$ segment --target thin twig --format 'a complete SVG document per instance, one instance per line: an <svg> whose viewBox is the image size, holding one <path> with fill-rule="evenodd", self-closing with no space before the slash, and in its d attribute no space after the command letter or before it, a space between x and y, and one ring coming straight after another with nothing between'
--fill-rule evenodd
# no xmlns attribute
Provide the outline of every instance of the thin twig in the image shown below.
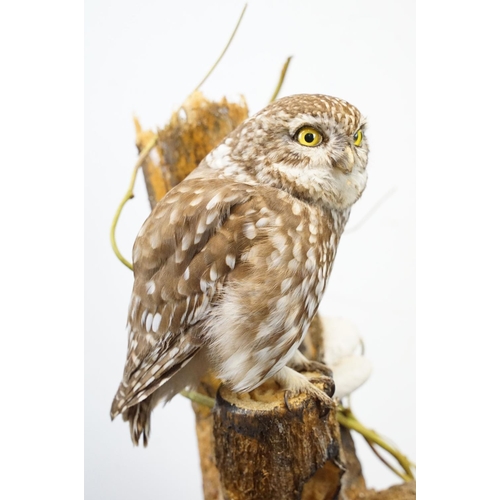
<svg viewBox="0 0 500 500"><path fill-rule="evenodd" d="M196 92L209 77L217 66L225 54L229 47L238 29L243 17L247 7L246 3L243 10L230 38L221 54L209 71L195 89Z"/></svg>
<svg viewBox="0 0 500 500"><path fill-rule="evenodd" d="M181 395L191 400L192 401L205 406L212 408L215 406L215 400L212 398L194 391L187 391L183 390L185 391L181 391Z"/></svg>
<svg viewBox="0 0 500 500"><path fill-rule="evenodd" d="M158 138L156 134L142 151L134 168L130 184L126 194L120 203L113 219L110 233L112 249L119 260L126 266L132 270L133 268L132 264L123 256L117 246L115 233L118 220L125 204L134 197L133 191L138 171L144 161L152 149L156 144ZM207 80L225 54L231 43L239 27L247 7L246 3L231 36L224 49L215 63L196 88L195 91L199 89L203 83Z"/></svg>
<svg viewBox="0 0 500 500"><path fill-rule="evenodd" d="M275 101L280 91L284 81L288 68L289 64L291 60L292 56L288 57L281 71L280 77L278 83L272 96L270 100L270 102L271 102Z"/></svg>
<svg viewBox="0 0 500 500"><path fill-rule="evenodd" d="M413 464L400 452L391 446L380 436L374 431L366 428L364 425L359 422L350 409L339 407L339 411L337 413L338 422L342 425L359 433L366 439L379 446L393 456L400 464L408 476L407 481L415 479L411 469Z"/></svg>
<svg viewBox="0 0 500 500"><path fill-rule="evenodd" d="M138 171L149 154L157 142L157 136L154 136L151 140L141 152L134 167L130 183L126 193L119 205L113 219L110 232L111 245L115 254L123 264L132 270L133 268L132 264L124 257L118 248L116 241L116 237L115 233L117 224L123 208L127 201L128 201L134 197L133 191Z"/></svg>
<svg viewBox="0 0 500 500"><path fill-rule="evenodd" d="M397 188L393 187L383 196L382 196L368 212L368 213L364 215L360 221L359 221L353 226L349 228L344 231L345 234L349 234L355 231L361 227L383 204L396 192Z"/></svg>
<svg viewBox="0 0 500 500"><path fill-rule="evenodd" d="M364 438L368 445L372 450L375 455L391 470L398 476L402 479L407 482L411 480L411 478L405 474L404 474L399 471L382 456L375 446L369 439L365 438Z"/></svg>

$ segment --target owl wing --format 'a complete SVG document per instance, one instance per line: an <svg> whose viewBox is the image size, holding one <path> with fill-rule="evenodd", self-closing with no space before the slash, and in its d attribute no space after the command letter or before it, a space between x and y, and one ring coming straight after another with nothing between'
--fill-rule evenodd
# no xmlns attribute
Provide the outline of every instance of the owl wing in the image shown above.
<svg viewBox="0 0 500 500"><path fill-rule="evenodd" d="M229 272L234 269L237 260L248 244L248 240L227 226L233 207L258 202L259 196L252 185L238 183L230 184L219 179L207 180L188 178L169 192L156 206L141 228L133 248L134 283L127 324L129 335L127 360L122 381L112 405L111 414L113 418L127 408L142 401L164 384L190 360L202 345L200 321L204 320L217 297Z"/></svg>

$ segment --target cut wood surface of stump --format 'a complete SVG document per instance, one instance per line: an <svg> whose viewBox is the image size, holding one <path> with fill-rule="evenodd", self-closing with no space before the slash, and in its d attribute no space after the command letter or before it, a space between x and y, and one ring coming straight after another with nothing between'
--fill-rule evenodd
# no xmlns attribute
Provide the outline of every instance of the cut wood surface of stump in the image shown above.
<svg viewBox="0 0 500 500"><path fill-rule="evenodd" d="M381 492L367 490L349 430L338 426L335 407L325 414L312 398L303 394L290 399L285 406L283 390L273 382L268 382L250 393L237 395L220 385L220 381L209 374L203 379L198 391L217 400L214 410L193 402L195 413L205 500L295 500L350 500L361 499L384 500L407 500L415 498L415 483L406 483ZM164 128L158 131L156 146L142 165L151 208L174 186L183 180L222 139L248 117L246 102L230 103L225 98L218 102L207 101L199 91L189 97ZM324 352L321 323L316 315L300 349L311 360L322 361ZM143 131L136 118L136 143L140 152L155 135L153 131ZM320 388L331 394L334 381Z"/></svg>

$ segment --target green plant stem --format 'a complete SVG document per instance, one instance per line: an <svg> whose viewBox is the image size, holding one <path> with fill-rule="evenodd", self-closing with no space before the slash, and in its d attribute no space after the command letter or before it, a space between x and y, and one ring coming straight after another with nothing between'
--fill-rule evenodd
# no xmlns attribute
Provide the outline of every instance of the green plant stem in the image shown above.
<svg viewBox="0 0 500 500"><path fill-rule="evenodd" d="M398 476L405 481L407 482L412 479L407 475L403 473L398 470L383 457L372 442L368 439L364 438L368 445L376 456L391 470Z"/></svg>
<svg viewBox="0 0 500 500"><path fill-rule="evenodd" d="M368 441L379 446L393 456L399 463L404 470L406 474L399 474L406 482L415 479L411 469L413 464L400 452L391 446L380 436L374 431L367 428L357 420L350 409L339 407L339 411L337 413L338 422L345 427L354 430L363 436Z"/></svg>
<svg viewBox="0 0 500 500"><path fill-rule="evenodd" d="M199 84L197 86L194 91L197 91L209 77L215 69L225 54L229 47L234 37L235 36L247 7L246 3L230 38L222 52L219 57Z"/></svg>
<svg viewBox="0 0 500 500"><path fill-rule="evenodd" d="M123 256L118 247L116 241L116 227L124 206L128 201L134 197L133 191L135 184L138 171L149 154L157 142L157 135L151 139L151 140L141 152L134 167L132 175L127 192L121 201L117 209L112 222L110 233L111 245L114 252L118 259L127 267L132 270L133 268L132 264Z"/></svg>
<svg viewBox="0 0 500 500"><path fill-rule="evenodd" d="M191 400L192 401L205 406L212 408L215 406L215 399L214 399L210 397L199 393L195 391L189 391L183 390L185 391L181 391L181 395Z"/></svg>
<svg viewBox="0 0 500 500"><path fill-rule="evenodd" d="M132 270L134 266L123 256L118 247L116 241L116 227L120 216L124 206L128 201L134 197L133 191L138 171L144 161L150 152L152 148L156 145L158 137L155 135L153 138L141 152L133 172L129 187L124 197L121 201L118 207L112 222L110 233L111 245L114 252L118 259L127 267ZM227 51L237 31L247 7L246 3L230 38L221 54L209 71L198 85L194 91L198 90L201 86L208 78L217 66Z"/></svg>
<svg viewBox="0 0 500 500"><path fill-rule="evenodd" d="M289 57L288 57L281 71L280 77L278 83L272 96L270 100L270 102L271 102L275 101L280 91L284 81L290 61L291 61L292 56L291 56Z"/></svg>

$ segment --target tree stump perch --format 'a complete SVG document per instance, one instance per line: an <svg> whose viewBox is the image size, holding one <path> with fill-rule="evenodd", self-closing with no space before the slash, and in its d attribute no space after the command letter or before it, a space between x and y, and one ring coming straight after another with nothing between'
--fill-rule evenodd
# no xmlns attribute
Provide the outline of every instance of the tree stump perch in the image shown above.
<svg viewBox="0 0 500 500"><path fill-rule="evenodd" d="M340 477L344 469L340 459L340 431L335 416L335 408L324 415L314 399L302 394L288 400L288 408L284 401L284 392L273 382L269 382L247 394L236 395L222 385L218 391L214 415L215 455L224 497L228 500L259 500L263 499L288 500L300 499L305 485L309 480L313 482L308 489L314 490L317 482L324 483L322 475L314 476L326 465L329 489L326 498L333 498L340 488ZM331 394L333 387L333 380L329 387L318 387ZM315 378L319 374L305 373L310 378Z"/></svg>

